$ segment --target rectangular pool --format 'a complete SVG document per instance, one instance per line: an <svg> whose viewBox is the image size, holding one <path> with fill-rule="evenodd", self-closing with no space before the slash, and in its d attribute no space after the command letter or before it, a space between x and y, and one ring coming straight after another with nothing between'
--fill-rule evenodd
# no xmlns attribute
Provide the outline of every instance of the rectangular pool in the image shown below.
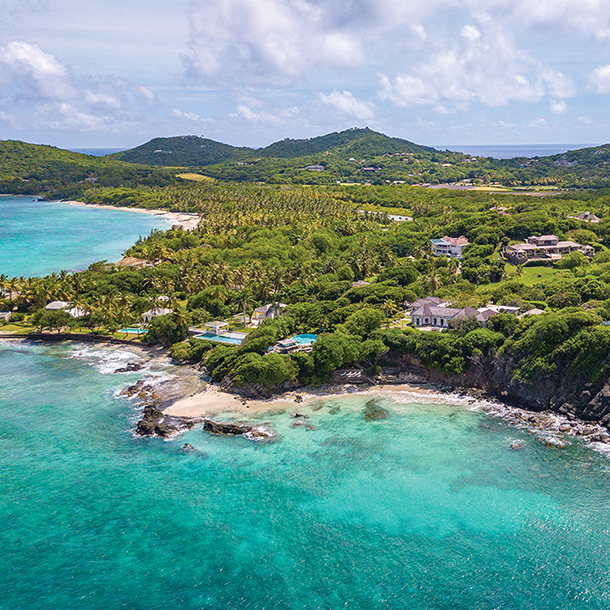
<svg viewBox="0 0 610 610"><path fill-rule="evenodd" d="M246 337L247 335L244 333L230 332L217 335L213 333L206 332L193 335L194 338L218 342L235 345L241 345Z"/></svg>

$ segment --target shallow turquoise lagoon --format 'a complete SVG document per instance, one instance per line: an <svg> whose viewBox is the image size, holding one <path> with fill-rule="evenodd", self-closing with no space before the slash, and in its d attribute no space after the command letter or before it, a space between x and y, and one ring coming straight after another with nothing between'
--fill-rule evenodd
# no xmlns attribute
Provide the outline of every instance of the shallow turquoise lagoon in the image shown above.
<svg viewBox="0 0 610 610"><path fill-rule="evenodd" d="M126 210L78 206L57 202L41 202L32 197L0 195L0 273L10 277L25 276L39 276L62 270L72 271L86 268L91 263L103 260L114 262L120 260L123 251L132 246L139 236L146 236L154 229L166 229L170 227L169 221L154 215Z"/></svg>
<svg viewBox="0 0 610 610"><path fill-rule="evenodd" d="M533 436L487 415L448 405L400 404L386 398L380 403L389 413L387 420L365 421L365 396L312 401L298 407L316 428L294 427L288 412L276 412L260 417L280 434L279 441L260 444L244 439L209 436L198 428L172 441L133 438L135 406L114 393L146 372L110 374L136 355L120 349L0 341L0 464L2 475L2 500L0 504L0 608L13 610L199 609L476 609L601 609L610 607L610 476L608 460L576 442L562 450L547 447ZM508 447L517 438L525 443L519 452ZM194 453L181 450L185 441L194 446ZM162 374L181 374L167 365Z"/></svg>

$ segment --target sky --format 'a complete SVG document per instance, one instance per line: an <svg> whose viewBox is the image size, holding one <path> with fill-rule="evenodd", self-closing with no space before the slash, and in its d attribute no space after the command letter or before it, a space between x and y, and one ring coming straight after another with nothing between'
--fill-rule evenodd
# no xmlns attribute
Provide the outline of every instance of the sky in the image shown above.
<svg viewBox="0 0 610 610"><path fill-rule="evenodd" d="M0 0L0 139L17 139L67 148L132 147L159 136L199 135L235 145L261 147L284 138L306 138L354 127L365 127L425 145L486 144L580 144L610 142L610 0L297 0Z"/></svg>

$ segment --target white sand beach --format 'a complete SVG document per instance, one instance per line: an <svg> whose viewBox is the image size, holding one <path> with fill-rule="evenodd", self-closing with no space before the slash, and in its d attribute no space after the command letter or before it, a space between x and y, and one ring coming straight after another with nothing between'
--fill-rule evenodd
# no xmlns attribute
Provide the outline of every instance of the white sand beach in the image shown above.
<svg viewBox="0 0 610 610"><path fill-rule="evenodd" d="M200 218L199 214L193 213L172 212L161 210L152 210L140 208L101 205L99 204L90 204L71 200L62 202L70 205L83 206L106 209L116 209L138 213L143 213L155 215L167 219L173 225L179 226L186 230L190 230L195 229L198 225Z"/></svg>
<svg viewBox="0 0 610 610"><path fill-rule="evenodd" d="M384 385L368 387L361 389L354 386L337 386L330 389L317 390L310 388L286 393L280 396L265 400L245 399L239 396L223 392L212 386L204 391L185 398L180 399L165 409L164 414L180 417L208 417L220 412L245 415L279 409L298 411L304 408L310 403L325 399L334 399L355 394L374 397L400 397L406 401L420 401L440 403L457 402L427 384L422 386L418 385L402 384L398 385ZM297 403L297 396L301 396L301 400Z"/></svg>

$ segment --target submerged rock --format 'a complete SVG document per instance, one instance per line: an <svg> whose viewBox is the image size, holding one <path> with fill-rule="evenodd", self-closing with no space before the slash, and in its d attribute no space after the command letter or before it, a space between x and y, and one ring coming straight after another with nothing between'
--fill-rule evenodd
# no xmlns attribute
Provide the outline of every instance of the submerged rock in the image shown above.
<svg viewBox="0 0 610 610"><path fill-rule="evenodd" d="M219 422L206 419L203 424L203 430L216 435L241 436L253 440L268 440L276 436L273 431L263 426L234 422Z"/></svg>
<svg viewBox="0 0 610 610"><path fill-rule="evenodd" d="M364 411L364 419L367 421L373 421L386 419L389 417L389 413L377 403L375 399L367 401Z"/></svg>

